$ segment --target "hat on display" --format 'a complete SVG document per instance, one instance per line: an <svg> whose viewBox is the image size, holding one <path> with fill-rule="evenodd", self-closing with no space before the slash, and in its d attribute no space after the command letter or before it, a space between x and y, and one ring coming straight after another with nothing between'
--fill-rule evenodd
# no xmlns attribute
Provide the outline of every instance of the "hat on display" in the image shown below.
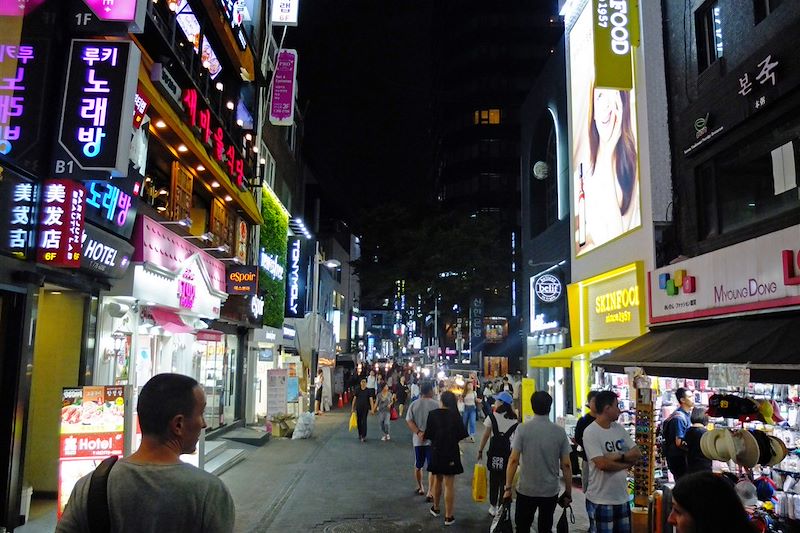
<svg viewBox="0 0 800 533"><path fill-rule="evenodd" d="M706 457L710 459L726 462L732 459L735 455L735 446L731 432L727 429L721 428L706 432L701 438L701 450Z"/></svg>
<svg viewBox="0 0 800 533"><path fill-rule="evenodd" d="M759 412L758 406L753 400L732 395L728 395L712 394L709 399L709 405L707 410L707 414L712 417L736 418L741 419L756 419Z"/></svg>
<svg viewBox="0 0 800 533"><path fill-rule="evenodd" d="M750 431L744 429L732 431L732 439L734 446L731 456L734 462L747 468L752 468L758 464L760 453L758 443Z"/></svg>
<svg viewBox="0 0 800 533"><path fill-rule="evenodd" d="M774 423L778 424L785 421L783 417L780 414L780 408L775 400L771 400L770 403L773 409L772 419Z"/></svg>
<svg viewBox="0 0 800 533"><path fill-rule="evenodd" d="M757 497L760 501L765 502L771 501L775 495L777 486L772 480L764 476L755 479L754 484L757 490Z"/></svg>
<svg viewBox="0 0 800 533"><path fill-rule="evenodd" d="M760 419L767 424L772 424L773 420L774 412L772 404L767 400L757 400L758 409L759 411Z"/></svg>
<svg viewBox="0 0 800 533"><path fill-rule="evenodd" d="M735 485L735 490L740 500L745 507L753 507L758 505L757 490L754 484L747 480L742 480Z"/></svg>
<svg viewBox="0 0 800 533"><path fill-rule="evenodd" d="M768 440L773 454L770 460L766 463L761 463L767 466L774 466L783 461L788 454L788 450L782 440L773 436L768 436Z"/></svg>
<svg viewBox="0 0 800 533"><path fill-rule="evenodd" d="M758 464L764 465L768 465L773 458L774 453L773 451L772 444L767 434L760 430L749 430L755 438L759 449L759 455Z"/></svg>
<svg viewBox="0 0 800 533"><path fill-rule="evenodd" d="M513 404L513 398L509 392L505 391L503 391L495 397L495 399L501 401L506 404L511 405Z"/></svg>

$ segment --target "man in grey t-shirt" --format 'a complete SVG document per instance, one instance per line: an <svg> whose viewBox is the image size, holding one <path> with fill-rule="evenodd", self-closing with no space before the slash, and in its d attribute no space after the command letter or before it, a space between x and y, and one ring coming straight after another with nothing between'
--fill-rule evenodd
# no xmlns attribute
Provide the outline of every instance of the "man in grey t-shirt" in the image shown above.
<svg viewBox="0 0 800 533"><path fill-rule="evenodd" d="M217 477L193 466L180 462L180 454L194 453L201 430L206 426L203 415L206 404L203 388L191 377L175 374L160 374L155 376L142 388L137 407L143 442L134 454L117 462L110 471L107 481L107 506L111 529L116 533L180 532L229 533L233 531L235 511L233 501L227 488ZM80 479L73 490L62 517L56 528L56 533L89 533L90 521L95 519L88 510L91 474Z"/></svg>
<svg viewBox="0 0 800 533"><path fill-rule="evenodd" d="M424 434L429 413L439 407L439 402L433 399L433 385L429 380L421 384L421 397L410 404L406 416L406 422L412 433L412 440L415 452L415 468L414 473L417 486L416 493L420 495L426 494L422 480L425 464L430 464L431 452L431 443L428 439L423 441L420 436ZM432 496L427 493L428 501L432 501ZM429 489L432 476L429 474Z"/></svg>
<svg viewBox="0 0 800 533"><path fill-rule="evenodd" d="M516 532L521 533L529 533L532 525L535 513L539 510L537 524L539 533L548 533L552 531L553 517L557 504L565 506L571 502L571 490L572 474L570 456L571 446L564 429L548 420L553 399L546 391L537 391L530 397L535 417L516 429L511 445L511 452L506 477L504 500L511 498L513 479L522 457L523 459L518 487L515 516ZM558 497L559 485L559 470L563 475L565 488L560 498Z"/></svg>

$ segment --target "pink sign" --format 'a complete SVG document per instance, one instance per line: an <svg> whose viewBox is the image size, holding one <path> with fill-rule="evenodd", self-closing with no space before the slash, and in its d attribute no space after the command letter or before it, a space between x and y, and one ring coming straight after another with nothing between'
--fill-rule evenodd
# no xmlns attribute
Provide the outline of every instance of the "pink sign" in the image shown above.
<svg viewBox="0 0 800 533"><path fill-rule="evenodd" d="M137 0L83 0L99 19L107 21L120 21L127 22L134 21L136 17Z"/></svg>
<svg viewBox="0 0 800 533"><path fill-rule="evenodd" d="M46 0L0 0L0 16L20 16L28 14L32 12L42 4Z"/></svg>
<svg viewBox="0 0 800 533"><path fill-rule="evenodd" d="M226 289L226 269L224 263L212 257L195 246L185 239L179 236L157 222L145 216L139 216L136 221L132 242L135 247L133 262L147 262L175 272L182 268L186 260L195 254L199 254L199 259L203 264L208 275L211 286L218 291L224 293Z"/></svg>
<svg viewBox="0 0 800 533"><path fill-rule="evenodd" d="M297 60L297 52L292 49L285 49L278 52L276 69L273 82L270 109L270 122L274 125L293 125L295 90L295 80Z"/></svg>
<svg viewBox="0 0 800 533"><path fill-rule="evenodd" d="M194 282L195 277L193 273L190 269L186 269L183 274L181 279L179 281L179 303L181 307L191 310L194 305L196 294L196 289Z"/></svg>

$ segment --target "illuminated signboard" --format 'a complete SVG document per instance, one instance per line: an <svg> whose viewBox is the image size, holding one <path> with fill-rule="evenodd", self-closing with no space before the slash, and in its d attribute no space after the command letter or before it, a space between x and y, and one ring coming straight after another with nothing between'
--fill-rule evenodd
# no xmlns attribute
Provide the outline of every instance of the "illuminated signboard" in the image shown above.
<svg viewBox="0 0 800 533"><path fill-rule="evenodd" d="M297 26L298 22L299 0L273 0L272 5L271 21L273 26Z"/></svg>
<svg viewBox="0 0 800 533"><path fill-rule="evenodd" d="M201 34L201 27L199 22L189 5L187 0L180 0L175 11L176 15L176 20L187 39L192 45L195 53L199 53L202 47L202 55L201 53L202 64L209 72L212 79L216 78L223 69L215 52L211 46L207 38Z"/></svg>
<svg viewBox="0 0 800 533"><path fill-rule="evenodd" d="M251 295L249 298L249 312L248 316L252 324L256 324L260 326L262 324L265 304L265 299L263 295Z"/></svg>
<svg viewBox="0 0 800 533"><path fill-rule="evenodd" d="M643 325L645 294L644 290L638 283L637 270L634 268L621 271L617 275L601 276L599 280L586 285L586 295L589 336L590 341L632 338L641 334Z"/></svg>
<svg viewBox="0 0 800 533"><path fill-rule="evenodd" d="M195 275L191 269L187 268L184 271L179 280L178 287L178 295L180 307L191 310L193 308L196 296L196 287L194 283Z"/></svg>
<svg viewBox="0 0 800 533"><path fill-rule="evenodd" d="M277 63L273 81L272 92L270 104L269 120L274 125L279 125L283 126L292 125L294 121L294 105L296 85L297 51L290 49L282 49L277 56Z"/></svg>
<svg viewBox="0 0 800 533"><path fill-rule="evenodd" d="M133 115L140 54L139 49L129 41L72 40L67 75L67 85L64 93L57 151L52 171L58 176L82 176L81 170L110 172L114 176L122 176L127 174L132 129L130 120Z"/></svg>
<svg viewBox="0 0 800 533"><path fill-rule="evenodd" d="M530 333L536 333L561 327L564 320L565 305L563 296L564 288L561 269L552 268L530 278Z"/></svg>
<svg viewBox="0 0 800 533"><path fill-rule="evenodd" d="M120 278L124 276L130 264L130 259L135 248L127 242L87 223L85 225L82 243L81 269L90 271L108 278Z"/></svg>
<svg viewBox="0 0 800 533"><path fill-rule="evenodd" d="M222 167L227 169L228 173L240 189L245 189L245 162L241 154L241 150L233 144L226 143L224 131L221 124L215 124L210 109L200 105L200 100L196 89L187 89L182 91L182 101L188 123L191 127L200 129L200 138L205 145L212 148L212 156Z"/></svg>
<svg viewBox="0 0 800 533"><path fill-rule="evenodd" d="M106 21L114 21L129 22L135 20L137 8L137 0L83 0L96 16L100 19Z"/></svg>
<svg viewBox="0 0 800 533"><path fill-rule="evenodd" d="M245 0L219 0L219 2L226 19L227 19L234 34L237 44L242 51L246 50L248 45L247 38L243 26L247 12L247 5Z"/></svg>
<svg viewBox="0 0 800 533"><path fill-rule="evenodd" d="M600 75L609 70L608 57L596 55L595 39L601 40L602 35L594 31L593 11L596 16L602 0L592 0L580 14L569 32L568 38L571 110L571 169L573 180L573 234L575 256L579 256L641 226L641 215L636 122L636 101L634 88L621 89L616 81L612 86L604 85ZM607 39L618 39L624 35L619 26L622 20L621 9L614 8L609 14ZM622 0L608 0L607 4L622 5L636 3ZM630 48L632 40L625 45L629 54L626 60L630 68ZM622 45L605 42L604 49Z"/></svg>
<svg viewBox="0 0 800 533"><path fill-rule="evenodd" d="M23 179L5 168L0 168L0 233L3 237L0 243L0 252L10 254L20 258L26 258L33 247L33 237L35 225L35 210L38 200L38 185Z"/></svg>
<svg viewBox="0 0 800 533"><path fill-rule="evenodd" d="M469 330L470 328L470 344L471 356L474 357L483 349L484 339L484 298L476 297L471 298Z"/></svg>
<svg viewBox="0 0 800 533"><path fill-rule="evenodd" d="M246 265L231 265L227 267L226 278L226 292L230 294L249 295L256 294L258 283L258 267Z"/></svg>
<svg viewBox="0 0 800 533"><path fill-rule="evenodd" d="M632 49L638 42L638 0L592 0L593 22L593 37L596 74L596 86L601 87L629 90L633 88Z"/></svg>
<svg viewBox="0 0 800 533"><path fill-rule="evenodd" d="M143 91L139 88L137 88L134 101L134 105L133 126L135 129L139 129L145 116L150 103L148 99L143 95Z"/></svg>
<svg viewBox="0 0 800 533"><path fill-rule="evenodd" d="M294 318L301 318L305 317L306 301L307 259L304 253L304 239L297 237L289 237L288 241L287 260L285 317Z"/></svg>
<svg viewBox="0 0 800 533"><path fill-rule="evenodd" d="M237 217L236 228L237 228L236 233L235 256L241 263L245 263L247 260L247 254L248 236L249 232L247 223L242 219Z"/></svg>
<svg viewBox="0 0 800 533"><path fill-rule="evenodd" d="M41 207L38 227L39 228L37 262L62 267L79 268L81 259L81 246L84 228L84 214L86 198L86 190L80 183L69 180L49 180L44 183L42 191Z"/></svg>
<svg viewBox="0 0 800 533"><path fill-rule="evenodd" d="M259 265L263 269L269 274L269 276L276 280L283 280L285 269L279 262L276 255L272 254L267 254L263 247L261 250Z"/></svg>
<svg viewBox="0 0 800 533"><path fill-rule="evenodd" d="M136 216L140 184L136 181L131 179L102 181L91 180L83 182L87 191L86 200L86 219L101 227L126 238L131 236Z"/></svg>

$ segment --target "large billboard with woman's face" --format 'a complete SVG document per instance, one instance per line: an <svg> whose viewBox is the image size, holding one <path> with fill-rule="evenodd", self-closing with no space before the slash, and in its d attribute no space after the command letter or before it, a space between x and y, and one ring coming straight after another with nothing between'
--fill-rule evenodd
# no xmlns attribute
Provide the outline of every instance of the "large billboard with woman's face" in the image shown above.
<svg viewBox="0 0 800 533"><path fill-rule="evenodd" d="M571 168L573 179L573 211L575 256L580 255L606 243L640 226L641 222L636 124L636 108L635 91L598 86L596 72L604 65L596 65L595 42L600 36L593 31L593 25L603 26L603 16L593 17L593 11L604 12L603 1L593 0L585 7L569 33L571 120Z"/></svg>

